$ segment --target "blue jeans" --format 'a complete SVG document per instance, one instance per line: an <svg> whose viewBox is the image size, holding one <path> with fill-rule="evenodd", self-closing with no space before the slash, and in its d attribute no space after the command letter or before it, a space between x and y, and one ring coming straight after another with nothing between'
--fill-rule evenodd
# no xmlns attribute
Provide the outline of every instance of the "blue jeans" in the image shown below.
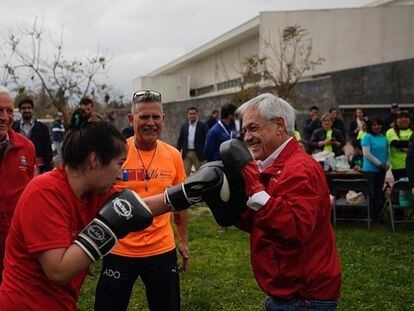
<svg viewBox="0 0 414 311"><path fill-rule="evenodd" d="M286 301L277 299L273 297L268 296L265 300L264 304L266 311L335 311L337 306L337 302L335 301L306 300L294 300Z"/></svg>

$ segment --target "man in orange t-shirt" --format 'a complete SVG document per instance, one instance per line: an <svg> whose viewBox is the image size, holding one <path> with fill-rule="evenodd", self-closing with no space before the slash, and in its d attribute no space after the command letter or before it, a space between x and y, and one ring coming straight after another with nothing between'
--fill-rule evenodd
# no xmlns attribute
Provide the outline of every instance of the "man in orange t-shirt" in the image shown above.
<svg viewBox="0 0 414 311"><path fill-rule="evenodd" d="M147 299L150 310L180 310L179 270L184 271L187 265L189 254L187 238L187 211L174 212L174 220L179 238L178 250L184 258L179 269L177 265L177 259L175 247L174 235L170 222L170 213L155 217L152 225L143 231L131 233L125 238L120 240L114 251L103 259L103 265L96 291L95 310L127 310L130 297L136 279L140 276L146 288ZM134 94L131 112L129 118L134 127L135 135L127 140L128 148L127 158L123 165L123 172L122 181L117 182L116 186L123 188L129 188L137 192L143 198L164 192L167 187L181 183L186 177L180 153L173 147L163 142L158 139L162 128L164 117L161 100L161 95L156 91L139 91Z"/></svg>

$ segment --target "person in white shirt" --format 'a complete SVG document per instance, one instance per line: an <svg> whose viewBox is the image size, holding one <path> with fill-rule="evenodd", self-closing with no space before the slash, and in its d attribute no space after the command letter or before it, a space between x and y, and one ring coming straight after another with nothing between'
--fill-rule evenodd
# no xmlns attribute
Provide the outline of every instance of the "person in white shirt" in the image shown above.
<svg viewBox="0 0 414 311"><path fill-rule="evenodd" d="M177 144L177 149L181 151L182 157L184 161L184 166L187 177L191 174L191 170L194 165L195 170L197 171L206 159L204 153L204 147L206 136L208 129L207 125L203 122L198 120L198 109L195 107L190 107L187 111L188 122L182 125L179 136Z"/></svg>

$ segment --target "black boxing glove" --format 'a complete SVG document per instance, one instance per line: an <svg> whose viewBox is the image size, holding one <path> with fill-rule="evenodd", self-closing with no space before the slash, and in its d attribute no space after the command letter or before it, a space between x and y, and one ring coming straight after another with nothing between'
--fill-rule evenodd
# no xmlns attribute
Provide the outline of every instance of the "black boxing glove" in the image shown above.
<svg viewBox="0 0 414 311"><path fill-rule="evenodd" d="M98 214L78 235L74 242L94 261L107 254L115 247L117 240L124 237L130 232L143 230L152 224L153 217L151 212L143 200L133 190L127 189L113 195L107 200Z"/></svg>
<svg viewBox="0 0 414 311"><path fill-rule="evenodd" d="M164 200L166 205L170 206L172 210L178 211L183 210L196 203L202 201L202 195L212 189L219 189L218 193L225 199L229 197L229 189L227 180L222 169L221 160L204 164L199 170L187 178L183 183L167 188L164 193Z"/></svg>
<svg viewBox="0 0 414 311"><path fill-rule="evenodd" d="M249 151L244 143L235 139L234 139L223 142L220 146L220 154L223 164L223 169L228 179L231 195L230 204L234 209L234 214L237 218L233 218L233 222L237 219L238 215L246 209L246 205L254 210L258 210L270 196L265 191L265 187L261 181L259 171L256 163L253 159ZM226 219L226 223L231 223L231 219Z"/></svg>

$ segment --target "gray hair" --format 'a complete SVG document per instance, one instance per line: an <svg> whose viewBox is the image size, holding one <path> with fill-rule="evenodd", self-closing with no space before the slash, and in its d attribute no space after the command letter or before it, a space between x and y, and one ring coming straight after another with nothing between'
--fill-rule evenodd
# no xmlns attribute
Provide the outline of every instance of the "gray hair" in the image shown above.
<svg viewBox="0 0 414 311"><path fill-rule="evenodd" d="M255 109L259 109L263 117L268 121L272 121L278 118L282 118L285 123L287 133L292 136L294 135L295 127L295 120L296 112L294 108L286 101L274 95L269 93L265 93L258 96L248 101L238 108L236 112L241 116L247 111Z"/></svg>
<svg viewBox="0 0 414 311"><path fill-rule="evenodd" d="M3 93L9 95L12 99L13 97L9 89L2 85L0 85L0 93Z"/></svg>
<svg viewBox="0 0 414 311"><path fill-rule="evenodd" d="M163 106L161 102L155 101L141 101L139 102L133 102L131 105L131 113L133 114L137 112L138 110L138 106L140 105L144 105L150 103L157 103L160 108L161 112L162 115L163 113Z"/></svg>

